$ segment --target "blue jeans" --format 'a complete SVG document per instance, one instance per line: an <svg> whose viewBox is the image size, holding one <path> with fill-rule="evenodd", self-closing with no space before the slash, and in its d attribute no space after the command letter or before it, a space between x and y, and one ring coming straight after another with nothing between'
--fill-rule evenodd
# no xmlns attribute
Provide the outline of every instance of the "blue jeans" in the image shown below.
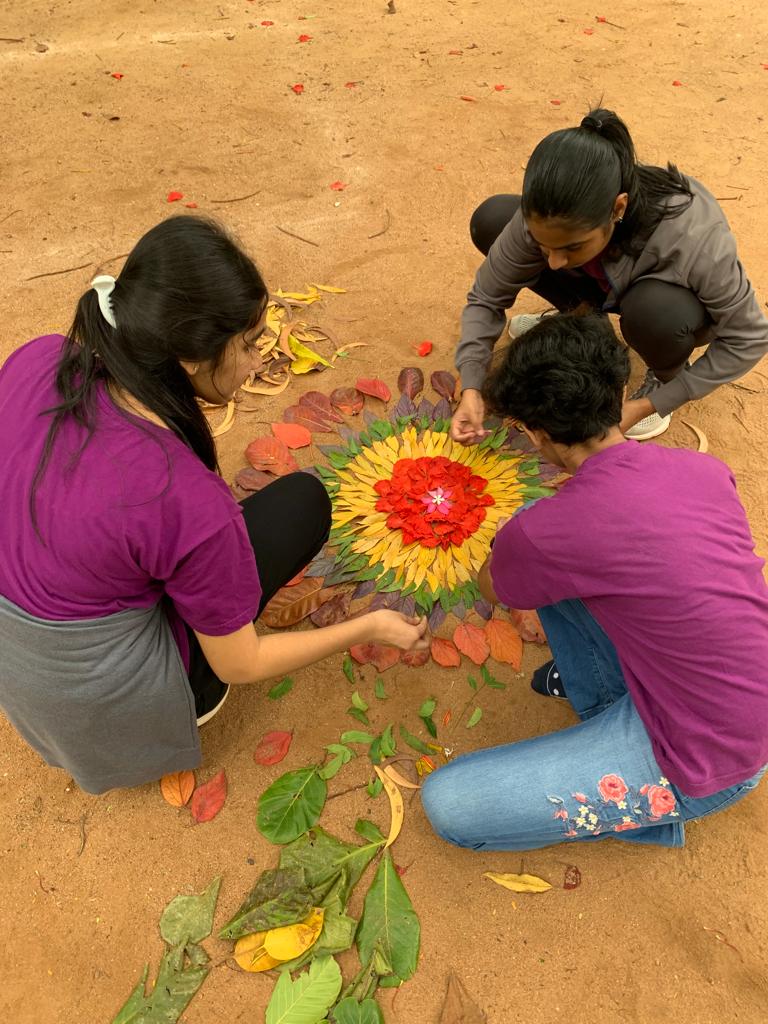
<svg viewBox="0 0 768 1024"><path fill-rule="evenodd" d="M611 838L671 847L684 845L684 821L700 818L730 806L756 787L766 767L750 779L705 798L690 798L665 778L653 754L650 739L631 699L613 645L581 601L568 600L538 611L569 699L582 722L568 729L511 744L477 751L460 757L428 776L422 788L423 806L436 833L454 845L485 850L527 850L559 843Z"/></svg>

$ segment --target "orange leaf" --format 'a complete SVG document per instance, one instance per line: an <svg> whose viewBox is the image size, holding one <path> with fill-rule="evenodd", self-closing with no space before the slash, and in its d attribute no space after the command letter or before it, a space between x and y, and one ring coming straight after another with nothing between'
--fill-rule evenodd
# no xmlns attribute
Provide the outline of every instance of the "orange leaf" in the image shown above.
<svg viewBox="0 0 768 1024"><path fill-rule="evenodd" d="M274 731L264 734L253 756L256 764L267 766L277 764L287 755L292 739L292 732L280 731Z"/></svg>
<svg viewBox="0 0 768 1024"><path fill-rule="evenodd" d="M450 723L452 716L452 712L450 708L443 717L442 723L445 728Z"/></svg>
<svg viewBox="0 0 768 1024"><path fill-rule="evenodd" d="M511 622L519 632L523 640L540 644L546 644L547 640L539 618L535 610L525 610L509 609L509 617Z"/></svg>
<svg viewBox="0 0 768 1024"><path fill-rule="evenodd" d="M460 623L454 632L453 639L458 649L477 665L482 665L486 660L490 652L484 630L469 623Z"/></svg>
<svg viewBox="0 0 768 1024"><path fill-rule="evenodd" d="M305 447L311 445L311 433L306 427L298 424L286 423L271 423L271 429L276 438L283 442L290 449L296 449Z"/></svg>
<svg viewBox="0 0 768 1024"><path fill-rule="evenodd" d="M369 643L367 644L353 645L350 649L350 654L353 659L360 664L373 664L380 673L389 669L400 660L400 652L397 648Z"/></svg>
<svg viewBox="0 0 768 1024"><path fill-rule="evenodd" d="M490 650L491 657L497 662L510 664L516 671L520 671L523 645L521 636L510 623L500 619L491 618L485 626L485 632Z"/></svg>
<svg viewBox="0 0 768 1024"><path fill-rule="evenodd" d="M257 438L246 448L246 458L255 469L270 472L275 475L282 476L299 469L298 465L285 444L276 437L265 436Z"/></svg>
<svg viewBox="0 0 768 1024"><path fill-rule="evenodd" d="M289 581L284 586L289 587L295 586L303 580L305 576L309 566L307 565L302 569Z"/></svg>
<svg viewBox="0 0 768 1024"><path fill-rule="evenodd" d="M356 383L356 389L364 394L380 399L385 402L389 401L391 397L391 392L386 383L379 379L375 378L371 379L359 379Z"/></svg>
<svg viewBox="0 0 768 1024"><path fill-rule="evenodd" d="M330 394L330 399L334 407L344 414L351 416L356 415L362 410L364 403L364 399L362 394L357 388L347 387L341 387L336 389Z"/></svg>
<svg viewBox="0 0 768 1024"><path fill-rule="evenodd" d="M438 637L433 637L431 641L431 654L434 661L438 664L444 667L458 667L461 663L461 659L458 650L452 641Z"/></svg>
<svg viewBox="0 0 768 1024"><path fill-rule="evenodd" d="M192 795L191 808L192 817L199 823L210 821L217 815L223 806L227 795L227 782L225 770L223 769L208 782L198 787Z"/></svg>
<svg viewBox="0 0 768 1024"><path fill-rule="evenodd" d="M295 624L310 615L329 596L320 594L323 583L322 579L314 578L305 578L295 585L279 590L268 603L260 616L259 621L271 628L284 628Z"/></svg>
<svg viewBox="0 0 768 1024"><path fill-rule="evenodd" d="M175 807L182 807L187 804L195 788L195 776L193 771L187 770L164 775L160 781L161 793L166 802Z"/></svg>

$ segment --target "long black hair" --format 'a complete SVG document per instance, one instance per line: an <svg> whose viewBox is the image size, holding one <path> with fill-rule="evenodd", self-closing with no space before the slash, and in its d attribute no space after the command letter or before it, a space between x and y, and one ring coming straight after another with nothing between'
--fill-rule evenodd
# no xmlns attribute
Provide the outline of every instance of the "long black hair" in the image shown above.
<svg viewBox="0 0 768 1024"><path fill-rule="evenodd" d="M96 291L91 288L81 296L54 378L61 401L47 412L53 416L32 488L33 514L35 491L48 463L58 429L65 418L71 416L86 430L83 448L95 430L96 397L99 381L118 386L152 412L214 472L219 468L212 433L198 403L189 377L179 360L210 363L215 374L231 338L256 326L268 301L268 290L255 264L218 223L196 216L176 216L157 225L142 237L127 258L110 298L117 327L112 327L101 313Z"/></svg>
<svg viewBox="0 0 768 1024"><path fill-rule="evenodd" d="M621 251L635 255L662 219L677 216L689 206L693 197L687 180L672 163L665 168L638 164L633 141L626 126L614 111L596 108L583 118L579 127L558 130L545 137L535 148L527 164L523 182L522 208L524 216L573 222L585 231L610 224L616 197L627 192L628 204L622 222L616 225L612 241ZM680 202L669 202L675 197L682 197Z"/></svg>

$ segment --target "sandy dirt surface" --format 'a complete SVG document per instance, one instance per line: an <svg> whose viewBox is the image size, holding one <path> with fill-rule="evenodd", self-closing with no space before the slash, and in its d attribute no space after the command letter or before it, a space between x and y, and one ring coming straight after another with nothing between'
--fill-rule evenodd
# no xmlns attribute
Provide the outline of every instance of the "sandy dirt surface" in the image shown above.
<svg viewBox="0 0 768 1024"><path fill-rule="evenodd" d="M430 338L436 346L425 367L450 366L462 302L478 262L466 232L470 212L488 193L519 190L525 158L541 135L576 122L600 95L627 118L645 161L675 160L725 201L745 265L763 303L768 293L768 215L762 196L766 159L768 13L757 0L734 7L710 0L593 8L553 2L511 4L497 0L398 0L394 16L377 0L303 6L299 0L226 0L190 3L64 0L13 0L0 10L0 111L3 141L0 204L0 358L31 337L67 327L77 298L98 266L113 272L141 232L173 212L165 197L173 189L232 225L276 288L326 281L350 290L326 303L327 321L344 339L368 342L333 374L335 383L350 383L363 371L388 377L413 358L410 343ZM579 890L515 899L482 878L483 870L519 871L521 857L456 850L433 838L417 800L410 803L396 855L423 926L422 956L417 976L397 993L381 993L388 1024L437 1021L449 967L457 969L493 1024L762 1022L768 1018L767 787L746 801L709 821L691 825L683 851L636 848L609 840L589 847L556 847L522 857L525 869L561 884L565 862L577 863L584 879ZM255 829L256 797L280 771L308 763L347 726L348 689L336 658L296 675L295 690L280 702L265 700L263 687L240 688L204 733L201 781L225 766L231 783L228 803L216 821L199 827L161 801L157 785L92 798L70 787L63 773L45 767L4 722L0 724L2 1019L16 1023L111 1020L147 960L159 959L158 916L173 894L201 890L215 873L224 873L217 924L276 855ZM677 416L662 443L691 447L695 440L681 420L696 422L736 474L761 553L766 554L765 376L761 369ZM454 739L457 750L518 739L568 726L570 710L529 692L527 677L544 652L527 647L523 675L487 699L482 724ZM190 1024L261 1021L273 981L216 968L183 1017ZM466 691L465 671L393 669L386 677L392 697L375 721L411 721L422 699L434 693L445 707L458 707ZM346 838L359 814L387 824L387 807L359 790L329 802L322 823ZM243 463L243 448L284 406L264 401L263 414L240 416L220 448L228 480ZM260 769L251 757L260 735L273 727L296 731L284 765ZM362 759L330 785L343 789L368 777ZM279 233L276 224L316 242L316 247ZM524 293L519 309L537 309L539 300ZM211 939L214 957L228 947ZM597 13L622 26L596 23Z"/></svg>

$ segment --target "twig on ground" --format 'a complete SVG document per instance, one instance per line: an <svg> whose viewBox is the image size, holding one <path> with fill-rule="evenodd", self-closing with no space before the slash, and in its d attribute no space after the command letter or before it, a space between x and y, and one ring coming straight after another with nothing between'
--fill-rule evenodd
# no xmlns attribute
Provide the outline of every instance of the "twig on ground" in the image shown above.
<svg viewBox="0 0 768 1024"><path fill-rule="evenodd" d="M88 812L84 812L76 822L69 819L57 818L56 820L61 823L79 827L80 831L80 846L76 855L78 857L82 855L86 844L87 838L86 825L90 816Z"/></svg>
<svg viewBox="0 0 768 1024"><path fill-rule="evenodd" d="M34 275L25 279L27 282L39 279L66 274L92 266L92 261L84 264L59 270Z"/></svg>
<svg viewBox="0 0 768 1024"><path fill-rule="evenodd" d="M15 43L20 43L25 41L25 37L20 38L10 37L0 37L0 42Z"/></svg>
<svg viewBox="0 0 768 1024"><path fill-rule="evenodd" d="M18 209L12 211L5 216L0 220L0 224L4 223L7 220L14 215L22 211Z"/></svg>
<svg viewBox="0 0 768 1024"><path fill-rule="evenodd" d="M744 384L736 382L729 382L728 386L740 390L747 392L751 394L766 394L765 389L755 389L748 386Z"/></svg>
<svg viewBox="0 0 768 1024"><path fill-rule="evenodd" d="M275 225L278 231L288 236L296 239L315 247L320 247L320 244L314 241L304 237L296 233L284 228L279 225Z"/></svg>
<svg viewBox="0 0 768 1024"><path fill-rule="evenodd" d="M261 189L243 196L225 199L211 199L209 202L219 204L225 204L238 202L246 200L260 194Z"/></svg>
<svg viewBox="0 0 768 1024"><path fill-rule="evenodd" d="M385 234L388 230L390 226L391 222L391 215L389 210L385 208L385 220L384 225L382 229L368 236L369 239L373 239L381 236Z"/></svg>
<svg viewBox="0 0 768 1024"><path fill-rule="evenodd" d="M715 197L717 202L730 201L740 201L742 198L742 196L730 197Z"/></svg>
<svg viewBox="0 0 768 1024"><path fill-rule="evenodd" d="M340 796L342 796L354 791L363 789L367 788L368 783L361 783L361 784L349 787L332 794L327 797L327 800L330 800Z"/></svg>

